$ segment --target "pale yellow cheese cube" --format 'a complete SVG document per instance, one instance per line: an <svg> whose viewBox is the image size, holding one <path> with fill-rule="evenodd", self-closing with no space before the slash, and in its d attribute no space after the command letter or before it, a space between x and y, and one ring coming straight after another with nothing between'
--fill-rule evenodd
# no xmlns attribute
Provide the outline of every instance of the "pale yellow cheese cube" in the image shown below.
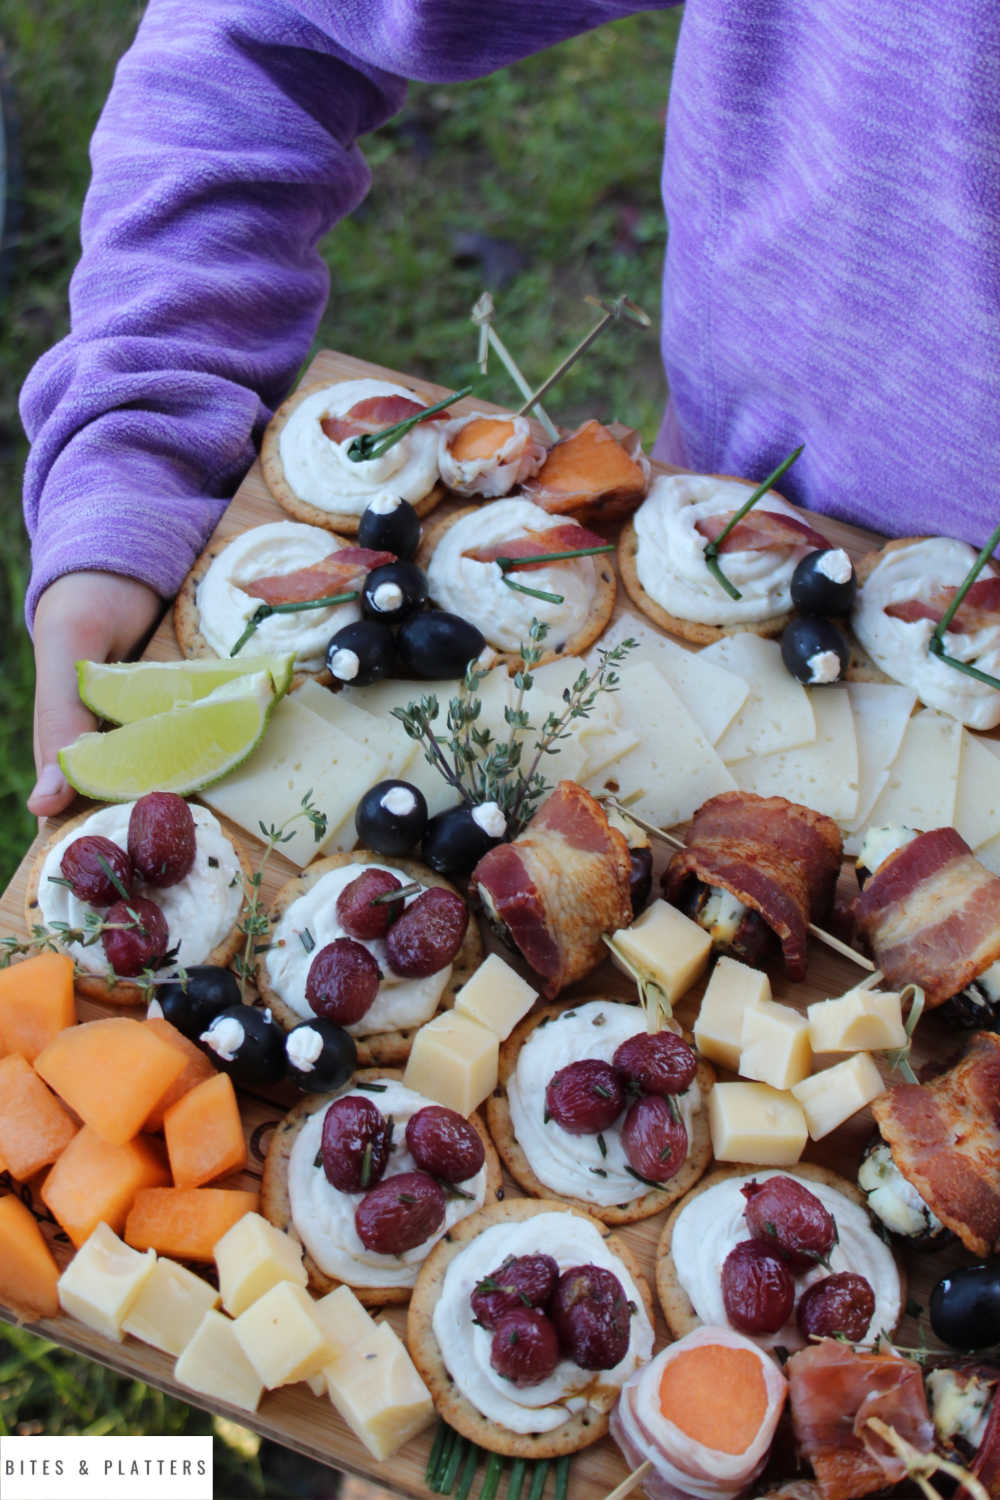
<svg viewBox="0 0 1000 1500"><path fill-rule="evenodd" d="M800 1104L792 1095L758 1082L723 1082L715 1085L709 1096L709 1119L713 1153L717 1162L735 1161L758 1165L791 1165L798 1161L804 1148L808 1133L805 1115Z"/></svg>
<svg viewBox="0 0 1000 1500"><path fill-rule="evenodd" d="M160 1257L122 1324L123 1331L165 1352L178 1356L193 1336L206 1312L218 1304L220 1295L212 1285L175 1261Z"/></svg>
<svg viewBox="0 0 1000 1500"><path fill-rule="evenodd" d="M490 954L456 995L454 1003L455 1011L495 1032L501 1040L507 1039L516 1024L528 1013L538 997L535 989L522 978L497 954Z"/></svg>
<svg viewBox="0 0 1000 1500"><path fill-rule="evenodd" d="M313 1303L312 1312L332 1351L329 1363L335 1363L358 1346L371 1335L376 1325L374 1320L349 1287L341 1285ZM307 1383L316 1395L324 1395L327 1389L326 1366L317 1375L309 1378Z"/></svg>
<svg viewBox="0 0 1000 1500"><path fill-rule="evenodd" d="M462 1014L446 1010L420 1027L415 1036L404 1074L404 1085L467 1116L497 1087L499 1039L495 1032Z"/></svg>
<svg viewBox="0 0 1000 1500"><path fill-rule="evenodd" d="M174 1375L178 1382L199 1393L248 1411L256 1410L264 1388L254 1368L244 1353L235 1335L234 1322L213 1308L206 1313L195 1333L175 1364Z"/></svg>
<svg viewBox="0 0 1000 1500"><path fill-rule="evenodd" d="M802 1107L812 1139L818 1141L885 1091L885 1085L869 1052L858 1052L841 1062L817 1073L793 1086L791 1092Z"/></svg>
<svg viewBox="0 0 1000 1500"><path fill-rule="evenodd" d="M307 1273L302 1262L302 1247L294 1237L282 1231L258 1213L250 1212L237 1221L217 1242L214 1251L223 1306L232 1316L237 1316L278 1282L287 1281L303 1287L307 1284Z"/></svg>
<svg viewBox="0 0 1000 1500"><path fill-rule="evenodd" d="M786 1090L809 1075L812 1064L812 1051L809 1040L809 1028L807 1020L791 1007L765 999L744 1012L738 1071L743 1077L765 1083L778 1090Z"/></svg>
<svg viewBox="0 0 1000 1500"><path fill-rule="evenodd" d="M696 1046L701 1055L734 1071L738 1070L744 1011L771 999L771 988L767 974L752 968L724 954L718 958L707 985L693 1030Z"/></svg>
<svg viewBox="0 0 1000 1500"><path fill-rule="evenodd" d="M337 1411L377 1460L384 1460L393 1454L411 1437L423 1430L435 1417L434 1407L429 1394L404 1345L387 1322L379 1322L360 1344L326 1368L328 1394Z"/></svg>
<svg viewBox="0 0 1000 1500"><path fill-rule="evenodd" d="M305 1289L287 1281L280 1281L254 1302L234 1320L233 1330L244 1353L265 1386L270 1390L318 1374L331 1357L330 1346L314 1314L313 1300Z"/></svg>
<svg viewBox="0 0 1000 1500"><path fill-rule="evenodd" d="M141 1253L124 1243L105 1222L100 1222L59 1277L58 1288L60 1302L65 1311L96 1331L115 1341L123 1341L122 1323L155 1267L156 1255L152 1249Z"/></svg>
<svg viewBox="0 0 1000 1500"><path fill-rule="evenodd" d="M650 904L631 926L617 930L613 935L613 940L624 959L644 976L659 985L671 1003L676 1002L704 972L711 949L711 938L708 932L687 916L660 898ZM617 956L612 951L612 957L623 967Z"/></svg>
<svg viewBox="0 0 1000 1500"><path fill-rule="evenodd" d="M813 1053L833 1053L892 1049L905 1046L907 1037L902 1018L900 994L857 987L838 997L810 1004L807 1011Z"/></svg>

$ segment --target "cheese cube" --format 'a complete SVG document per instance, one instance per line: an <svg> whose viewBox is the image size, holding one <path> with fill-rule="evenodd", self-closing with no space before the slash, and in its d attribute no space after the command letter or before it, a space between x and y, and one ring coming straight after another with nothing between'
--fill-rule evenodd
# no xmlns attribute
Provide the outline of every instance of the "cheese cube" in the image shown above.
<svg viewBox="0 0 1000 1500"><path fill-rule="evenodd" d="M218 1305L219 1293L209 1283L183 1266L168 1258L159 1258L122 1324L123 1331L165 1352L178 1356L193 1336L206 1312Z"/></svg>
<svg viewBox="0 0 1000 1500"><path fill-rule="evenodd" d="M620 929L613 934L613 940L623 957L646 978L660 986L671 1004L675 1003L701 975L706 967L711 949L711 938L708 932L687 916L663 900L659 899L649 905L630 927ZM612 950L612 957L620 968L625 967Z"/></svg>
<svg viewBox="0 0 1000 1500"><path fill-rule="evenodd" d="M758 1082L725 1082L716 1084L709 1095L709 1119L713 1153L717 1161L735 1161L758 1165L791 1165L798 1161L806 1142L808 1131L802 1106L792 1095Z"/></svg>
<svg viewBox="0 0 1000 1500"><path fill-rule="evenodd" d="M744 1013L738 1071L742 1076L768 1084L779 1090L786 1090L809 1075L812 1063L808 1021L791 1007L765 999Z"/></svg>
<svg viewBox="0 0 1000 1500"><path fill-rule="evenodd" d="M803 1109L811 1138L818 1141L885 1091L885 1086L869 1052L858 1052L834 1066L819 1072L793 1086L791 1092Z"/></svg>
<svg viewBox="0 0 1000 1500"><path fill-rule="evenodd" d="M115 1341L123 1341L122 1324L155 1265L156 1255L153 1250L140 1253L124 1243L103 1221L95 1229L60 1276L58 1286L60 1303L65 1310L89 1327Z"/></svg>
<svg viewBox="0 0 1000 1500"><path fill-rule="evenodd" d="M348 1286L342 1285L313 1303L312 1312L332 1351L330 1364L335 1364L369 1337L375 1329L375 1321ZM309 1378L308 1383L316 1396L327 1392L326 1365L317 1375Z"/></svg>
<svg viewBox="0 0 1000 1500"><path fill-rule="evenodd" d="M403 1085L467 1116L493 1091L497 1084L499 1040L495 1032L462 1014L445 1010L416 1031L404 1074Z"/></svg>
<svg viewBox="0 0 1000 1500"><path fill-rule="evenodd" d="M258 1213L250 1212L240 1219L215 1243L214 1252L223 1306L233 1317L237 1316L278 1282L289 1281L305 1288L308 1274L302 1262L302 1247L294 1237L283 1232Z"/></svg>
<svg viewBox="0 0 1000 1500"><path fill-rule="evenodd" d="M199 1393L248 1411L255 1411L263 1391L263 1385L236 1338L233 1322L215 1309L206 1312L196 1332L176 1362L173 1375L178 1382Z"/></svg>
<svg viewBox="0 0 1000 1500"><path fill-rule="evenodd" d="M239 1315L233 1325L233 1330L244 1353L265 1386L271 1389L318 1374L331 1357L330 1347L313 1313L313 1300L305 1289L287 1281L280 1281Z"/></svg>
<svg viewBox="0 0 1000 1500"><path fill-rule="evenodd" d="M749 967L730 957L722 955L718 958L705 991L693 1030L697 1050L705 1057L734 1071L738 1070L744 1013L749 1008L771 1000L770 982L766 973Z"/></svg>
<svg viewBox="0 0 1000 1500"><path fill-rule="evenodd" d="M435 1417L434 1407L429 1394L400 1339L386 1322L380 1322L360 1344L326 1368L328 1393L339 1414L377 1460L384 1460L396 1452L408 1439L424 1429Z"/></svg>
<svg viewBox="0 0 1000 1500"><path fill-rule="evenodd" d="M839 997L810 1004L807 1009L811 1045L814 1053L883 1050L905 1046L907 1038L902 1019L900 994L856 987Z"/></svg>
<svg viewBox="0 0 1000 1500"><path fill-rule="evenodd" d="M455 1011L493 1031L502 1041L508 1037L515 1026L528 1012L537 999L537 992L496 954L490 954L456 995L454 1003Z"/></svg>

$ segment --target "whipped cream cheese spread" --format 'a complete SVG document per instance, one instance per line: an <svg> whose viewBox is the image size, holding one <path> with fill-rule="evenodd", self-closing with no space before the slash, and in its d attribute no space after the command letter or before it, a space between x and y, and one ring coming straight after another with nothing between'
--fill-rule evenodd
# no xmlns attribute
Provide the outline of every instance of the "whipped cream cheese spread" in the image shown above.
<svg viewBox="0 0 1000 1500"><path fill-rule="evenodd" d="M653 1332L641 1295L628 1272L594 1225L570 1213L546 1212L521 1221L508 1221L487 1227L456 1255L447 1269L433 1317L433 1329L448 1370L458 1388L484 1417L518 1433L551 1431L588 1406L605 1412L613 1403L622 1384L652 1353ZM575 1265L592 1264L606 1268L618 1278L626 1297L634 1306L628 1351L618 1365L606 1371L585 1371L570 1359L562 1359L550 1376L535 1386L518 1387L495 1371L489 1362L493 1333L474 1323L469 1297L478 1283L510 1257L536 1253L552 1255L562 1273Z"/></svg>
<svg viewBox="0 0 1000 1500"><path fill-rule="evenodd" d="M385 497L402 498L412 503L423 499L437 483L438 432L433 421L415 426L379 458L354 462L347 454L352 436L336 443L323 432L321 424L323 417L344 417L360 401L381 396L399 395L420 402L413 391L391 383L370 379L339 382L305 397L292 411L279 434L279 453L286 480L298 498L328 512L359 515L371 501Z"/></svg>
<svg viewBox="0 0 1000 1500"><path fill-rule="evenodd" d="M271 946L265 957L269 982L276 994L303 1019L313 1019L315 1014L304 993L310 966L319 950L338 938L349 936L338 922L335 902L343 888L367 869L387 869L399 878L399 872L387 866L354 863L328 871L310 890L290 904L272 931ZM425 978L411 979L394 974L389 966L384 939L361 940L362 944L375 958L383 975L375 999L365 1016L345 1029L356 1038L420 1025L433 1014L451 975L451 964ZM300 935L308 929L315 943L309 950ZM405 905L417 897L419 890L406 900Z"/></svg>
<svg viewBox="0 0 1000 1500"><path fill-rule="evenodd" d="M533 439L530 424L525 417L513 414L508 417L476 411L442 424L439 441L438 466L441 478L448 487L458 493L493 498L507 494L515 486L536 473L545 457L545 447ZM460 432L473 421L509 424L510 432L493 451L460 458L452 452L452 444Z"/></svg>
<svg viewBox="0 0 1000 1500"><path fill-rule="evenodd" d="M697 1194L683 1207L674 1224L671 1248L678 1278L702 1323L728 1327L721 1286L721 1267L734 1245L751 1237L744 1214L746 1203L740 1188L752 1179L763 1182L774 1176L796 1176L792 1173L765 1170L725 1179ZM867 1211L824 1182L802 1178L804 1185L820 1200L835 1219L838 1239L831 1252L829 1270L821 1264L794 1276L796 1307L804 1289L831 1274L847 1270L864 1276L876 1296L870 1331L893 1330L901 1314L901 1283L893 1255L872 1228ZM802 1348L806 1342L792 1314L790 1321L775 1333L753 1336L761 1347Z"/></svg>
<svg viewBox="0 0 1000 1500"><path fill-rule="evenodd" d="M595 559L591 556L531 568L526 572L515 571L511 576L532 589L563 596L560 605L517 592L504 583L498 562L477 562L461 555L464 551L515 538L525 530L544 531L566 523L563 517L553 516L527 500L499 500L459 519L442 536L426 569L430 595L441 608L455 613L477 625L492 646L513 652L525 640L533 617L548 622L551 628L546 647L553 650L580 631L587 619L593 603L596 580Z"/></svg>
<svg viewBox="0 0 1000 1500"><path fill-rule="evenodd" d="M212 562L196 593L200 630L211 649L219 656L228 659L248 620L263 601L245 592L242 586L267 576L288 574L312 566L349 544L321 528L294 522L275 522L254 528L234 538ZM341 605L272 615L260 622L246 649L248 654L296 651L295 667L309 671L322 670L328 641L339 629L361 617L357 601ZM333 586L328 593L340 592Z"/></svg>
<svg viewBox="0 0 1000 1500"><path fill-rule="evenodd" d="M169 887L156 888L137 882L133 894L153 900L161 909L168 925L170 947L178 946L176 963L188 966L203 963L230 932L238 916L242 900L242 871L236 852L213 814L197 804L189 804L196 830L196 852L194 865L185 879ZM38 891L40 921L47 926L63 921L74 927L82 927L86 914L95 910L50 876L61 878L61 859L69 845L82 836L102 835L127 850L129 820L134 801L102 807L51 849L42 866ZM68 944L66 949L81 966L103 976L112 972L100 941L92 945Z"/></svg>
<svg viewBox="0 0 1000 1500"><path fill-rule="evenodd" d="M553 1075L571 1062L592 1058L610 1063L617 1048L630 1037L647 1030L641 1007L604 1001L582 1003L535 1028L519 1051L516 1067L506 1086L513 1130L536 1177L555 1193L603 1206L629 1203L645 1195L650 1187L630 1173L620 1134L626 1110L612 1127L600 1134L606 1150L602 1153L598 1135L573 1135L552 1119L545 1121L545 1090ZM696 1081L684 1094L676 1097L690 1142L693 1117L703 1101Z"/></svg>
<svg viewBox="0 0 1000 1500"><path fill-rule="evenodd" d="M878 666L896 681L913 689L925 705L945 711L973 729L988 729L1000 724L1000 692L941 661L927 649L937 623L927 619L904 621L885 614L885 606L929 598L941 588L961 585L977 555L967 543L947 538L927 538L886 552L861 587L851 621L855 635ZM987 624L969 634L945 631L945 652L994 676L1000 676L1000 623ZM979 578L991 577L988 567Z"/></svg>
<svg viewBox="0 0 1000 1500"><path fill-rule="evenodd" d="M362 1243L355 1226L355 1212L365 1193L348 1193L333 1186L325 1175L321 1160L322 1130L326 1111L320 1108L306 1119L289 1154L288 1179L291 1210L295 1231L318 1266L327 1274L355 1286L413 1287L420 1267L435 1243L457 1222L484 1205L486 1189L486 1165L459 1185L469 1198L446 1195L446 1217L437 1231L421 1244L396 1256L371 1251ZM356 1095L376 1104L383 1115L394 1120L393 1139L386 1168L380 1179L420 1170L405 1144L405 1128L411 1116L434 1102L395 1080L384 1079L384 1089L374 1092L348 1088L336 1098Z"/></svg>
<svg viewBox="0 0 1000 1500"><path fill-rule="evenodd" d="M747 484L703 475L682 474L657 477L633 519L637 538L636 572L643 589L660 607L676 617L699 623L721 626L761 621L791 608L790 582L797 563L810 544L794 547L784 544L757 551L735 550L722 553L719 565L743 597L734 601L708 570L703 554L708 541L695 527L700 518L733 512L746 502L753 488ZM796 517L793 507L770 492L757 503L763 510Z"/></svg>

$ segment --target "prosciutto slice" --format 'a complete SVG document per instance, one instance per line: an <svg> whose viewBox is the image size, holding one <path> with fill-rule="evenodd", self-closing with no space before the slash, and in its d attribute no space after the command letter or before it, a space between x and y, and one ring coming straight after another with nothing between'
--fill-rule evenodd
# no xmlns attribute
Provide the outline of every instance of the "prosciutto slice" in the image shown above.
<svg viewBox="0 0 1000 1500"><path fill-rule="evenodd" d="M367 398L356 403L342 416L327 415L321 419L320 425L323 432L331 441L339 443L347 439L378 431L420 414L425 408L425 403L395 394ZM449 419L450 414L446 410L431 415L429 421Z"/></svg>
<svg viewBox="0 0 1000 1500"><path fill-rule="evenodd" d="M1000 956L1000 880L975 858L965 841L952 827L925 832L894 852L878 866L853 905L855 920L890 988L901 989L909 982L924 988L927 1007L936 1007L963 989Z"/></svg>
<svg viewBox="0 0 1000 1500"><path fill-rule="evenodd" d="M392 552L353 547L344 547L309 567L281 575L268 575L238 584L242 591L271 605L295 602L307 602L360 588L371 569L397 560Z"/></svg>
<svg viewBox="0 0 1000 1500"><path fill-rule="evenodd" d="M973 634L988 627L1000 625L1000 575L979 579L971 585L955 615L949 624L946 634ZM942 586L926 597L894 602L883 607L887 616L909 623L927 619L938 625L958 592L958 587Z"/></svg>
<svg viewBox="0 0 1000 1500"><path fill-rule="evenodd" d="M549 998L596 966L607 954L601 938L631 921L630 860L625 836L610 826L601 807L588 792L572 781L562 781L541 805L518 839L490 850L473 870L471 880L489 914L500 923L542 981L542 992Z"/></svg>
<svg viewBox="0 0 1000 1500"><path fill-rule="evenodd" d="M721 554L737 551L765 551L783 547L803 547L825 549L830 545L823 535L799 518L754 507L734 526L718 549ZM732 519L735 511L702 517L695 522L696 530L708 541L715 541Z"/></svg>
<svg viewBox="0 0 1000 1500"><path fill-rule="evenodd" d="M778 796L765 798L749 792L730 791L710 799L695 813L686 847L673 856L662 879L666 900L682 906L689 884L695 880L730 891L743 904L758 912L780 941L789 978L801 979L805 976L809 922L824 921L831 906L842 855L842 840L837 826L829 817Z"/></svg>
<svg viewBox="0 0 1000 1500"><path fill-rule="evenodd" d="M633 512L644 497L649 485L650 465L642 450L639 434L628 429L620 439L592 418L552 447L535 477L523 485L524 495L549 513L577 515L580 519L600 522L624 518Z"/></svg>
<svg viewBox="0 0 1000 1500"><path fill-rule="evenodd" d="M462 556L478 562L487 563L502 558L526 558L544 556L541 562L521 563L508 571L528 571L546 566L545 557L568 551L607 546L606 539L573 522L538 531L529 529L508 540L491 543L462 552Z"/></svg>

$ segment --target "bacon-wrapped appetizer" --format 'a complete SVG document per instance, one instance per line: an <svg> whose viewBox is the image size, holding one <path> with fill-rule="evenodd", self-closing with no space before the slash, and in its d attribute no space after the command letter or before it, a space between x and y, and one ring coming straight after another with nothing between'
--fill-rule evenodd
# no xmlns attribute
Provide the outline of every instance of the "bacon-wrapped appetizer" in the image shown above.
<svg viewBox="0 0 1000 1500"><path fill-rule="evenodd" d="M925 1380L938 1442L950 1459L966 1466L984 1486L991 1497L1000 1496L1000 1401L996 1398L1000 1387L1000 1367L986 1363L965 1361L954 1366L943 1366L930 1371Z"/></svg>
<svg viewBox="0 0 1000 1500"><path fill-rule="evenodd" d="M800 980L805 974L809 922L824 920L830 908L841 861L842 843L839 830L831 818L781 797L766 797L734 790L709 799L695 814L685 847L673 856L663 878L664 896L710 931L717 947L752 965L769 961L779 944L789 978Z"/></svg>
<svg viewBox="0 0 1000 1500"><path fill-rule="evenodd" d="M438 464L440 476L449 489L461 495L494 498L505 495L537 472L545 457L546 449L533 435L527 418L518 415L504 416L473 412L451 420L441 426L439 439Z"/></svg>

